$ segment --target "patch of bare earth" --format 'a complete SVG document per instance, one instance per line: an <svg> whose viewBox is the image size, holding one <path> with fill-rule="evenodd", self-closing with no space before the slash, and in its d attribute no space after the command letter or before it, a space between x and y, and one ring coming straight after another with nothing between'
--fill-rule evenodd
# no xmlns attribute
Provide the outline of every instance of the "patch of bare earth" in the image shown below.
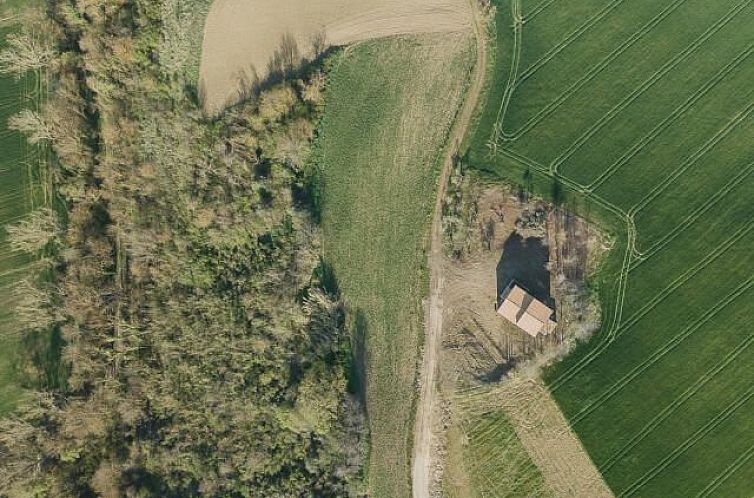
<svg viewBox="0 0 754 498"><path fill-rule="evenodd" d="M440 395L443 401L435 415L435 452L440 455L435 470L435 495L471 496L470 476L464 467L462 452L466 439L463 429L471 415L503 410L512 424L521 443L540 472L547 488L543 493L547 496L597 498L613 496L547 389L538 378L540 366L566 353L575 337L586 335L599 325L598 307L586 290L585 278L594 269L607 247L602 236L582 219L546 205L523 201L513 192L499 188L479 188L471 193L474 218L464 229L465 241L463 253L444 258L443 323L443 347L440 363ZM550 292L556 303L559 325L555 333L547 337L532 338L496 314L495 305L500 286L499 270L507 245L514 236L528 241L539 235L547 247ZM545 210L544 223L527 223L537 210Z"/></svg>
<svg viewBox="0 0 754 498"><path fill-rule="evenodd" d="M275 65L275 58L282 55L285 60L312 56L324 46L339 46L370 39L407 34L471 31L472 22L468 0L216 0L211 8L205 24L199 80L200 91L203 97L205 108L210 114L235 101L247 91L250 84L266 78Z"/></svg>

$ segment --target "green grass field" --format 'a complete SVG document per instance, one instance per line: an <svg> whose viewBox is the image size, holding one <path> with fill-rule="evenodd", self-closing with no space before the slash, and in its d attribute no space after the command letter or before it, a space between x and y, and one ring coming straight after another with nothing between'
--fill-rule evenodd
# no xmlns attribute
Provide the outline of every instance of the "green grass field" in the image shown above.
<svg viewBox="0 0 754 498"><path fill-rule="evenodd" d="M470 141L470 163L486 176L520 184L527 169L534 175L539 193L550 195L556 182L564 187L567 205L599 221L616 237L616 244L597 278L601 286L604 324L594 338L545 374L551 391L616 496L750 498L754 492L754 331L749 324L754 313L754 156L751 148L754 129L754 2L750 0L683 0L539 1L499 0L495 19L497 46L486 102Z"/></svg>
<svg viewBox="0 0 754 498"><path fill-rule="evenodd" d="M397 498L410 496L410 461L418 354L423 335L424 310L421 302L428 290L425 251L442 151L454 116L460 105L474 55L471 34L424 36L410 39L396 38L359 44L340 55L330 76L326 98L327 102L317 147L324 183L322 218L326 260L331 264L355 321L355 333L365 340L366 401L371 435L371 454L367 472L371 496Z"/></svg>
<svg viewBox="0 0 754 498"><path fill-rule="evenodd" d="M463 459L469 478L472 489L465 490L464 496L507 498L534 497L545 498L551 495L540 472L517 437L513 426L503 411L493 411L469 416L463 425L467 441L463 453Z"/></svg>
<svg viewBox="0 0 754 498"><path fill-rule="evenodd" d="M27 78L0 77L0 227L18 221L41 200L41 193L38 187L36 162L40 160L38 152L27 145L25 140L19 133L7 129L7 119L24 107L32 106L36 101L38 91L35 85L36 78L31 76ZM24 277L29 260L27 255L13 251L7 240L5 231L0 228L0 415L6 413L13 408L23 393L14 369L20 344L18 335L12 319L13 295L12 290L15 282ZM3 40L11 28L0 29L0 40Z"/></svg>

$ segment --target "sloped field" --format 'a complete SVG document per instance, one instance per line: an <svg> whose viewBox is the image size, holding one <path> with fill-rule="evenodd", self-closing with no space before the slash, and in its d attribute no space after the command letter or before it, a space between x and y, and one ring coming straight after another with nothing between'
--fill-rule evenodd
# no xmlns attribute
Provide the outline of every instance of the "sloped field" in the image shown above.
<svg viewBox="0 0 754 498"><path fill-rule="evenodd" d="M410 459L419 351L424 324L423 300L428 290L425 252L442 153L452 122L460 106L474 57L473 35L469 32L458 34L439 34L365 42L343 52L331 73L318 147L324 183L322 214L325 259L332 265L346 301L355 316L354 330L364 364L367 409L371 433L371 451L368 473L371 496L396 498L410 496Z"/></svg>
<svg viewBox="0 0 754 498"><path fill-rule="evenodd" d="M616 245L600 276L604 324L593 340L547 372L548 386L615 494L620 497L750 497L754 491L754 346L754 332L750 324L754 311L754 152L754 0L584 1L575 2L502 0L498 1L496 68L471 146L471 164L488 175L520 184L525 171L533 172L538 190L547 195L564 189L567 203L588 216L600 219L616 237Z"/></svg>

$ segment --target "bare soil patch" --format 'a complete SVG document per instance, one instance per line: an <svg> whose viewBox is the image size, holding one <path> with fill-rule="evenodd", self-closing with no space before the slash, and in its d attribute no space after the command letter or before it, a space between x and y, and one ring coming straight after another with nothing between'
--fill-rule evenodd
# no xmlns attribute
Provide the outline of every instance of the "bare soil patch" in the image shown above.
<svg viewBox="0 0 754 498"><path fill-rule="evenodd" d="M471 29L472 18L468 0L216 0L211 7L205 26L199 80L200 91L207 111L213 113L236 100L247 91L250 84L268 76L275 53L283 49L295 52L294 57L310 57L314 55L313 40L323 33L325 45L338 46L365 40L389 36L407 34L463 31ZM284 36L287 46L282 48Z"/></svg>

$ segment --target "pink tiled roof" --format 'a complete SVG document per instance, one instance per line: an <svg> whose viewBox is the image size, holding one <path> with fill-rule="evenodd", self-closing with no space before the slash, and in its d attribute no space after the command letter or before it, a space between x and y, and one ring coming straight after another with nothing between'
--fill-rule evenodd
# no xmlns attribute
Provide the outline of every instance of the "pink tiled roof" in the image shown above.
<svg viewBox="0 0 754 498"><path fill-rule="evenodd" d="M501 303L497 311L503 317L523 330L531 336L537 336L539 333L548 334L553 331L556 323L552 318L554 311L543 303L532 296L516 284L512 282L501 295Z"/></svg>

